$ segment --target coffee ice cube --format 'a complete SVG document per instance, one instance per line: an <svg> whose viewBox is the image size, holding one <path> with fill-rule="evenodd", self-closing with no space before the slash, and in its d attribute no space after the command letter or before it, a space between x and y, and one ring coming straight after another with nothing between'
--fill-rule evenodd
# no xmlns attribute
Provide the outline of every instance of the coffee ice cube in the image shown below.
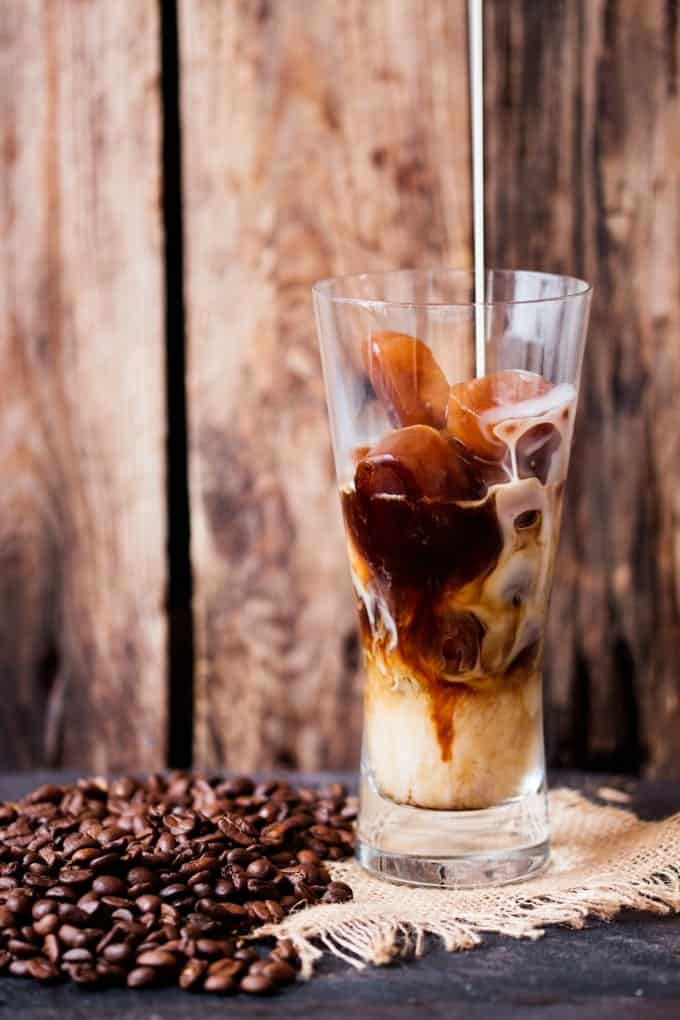
<svg viewBox="0 0 680 1020"><path fill-rule="evenodd" d="M448 382L429 347L419 339L410 335L391 331L380 331L369 334L363 345L363 360L371 383L378 398L386 409L393 424L400 426L423 424L441 428L444 423L449 391Z"/></svg>
<svg viewBox="0 0 680 1020"><path fill-rule="evenodd" d="M416 498L468 500L478 498L483 494L470 466L465 460L461 446L429 426L415 425L390 433L368 451L357 465L355 476L355 488L366 497L381 494L400 495Z"/></svg>
<svg viewBox="0 0 680 1020"><path fill-rule="evenodd" d="M535 373L519 370L506 370L457 384L451 388L447 406L446 423L447 430L480 458L489 461L499 461L506 455L507 445L494 431L495 425L507 419L529 417L534 413L532 402L550 391L551 384Z"/></svg>

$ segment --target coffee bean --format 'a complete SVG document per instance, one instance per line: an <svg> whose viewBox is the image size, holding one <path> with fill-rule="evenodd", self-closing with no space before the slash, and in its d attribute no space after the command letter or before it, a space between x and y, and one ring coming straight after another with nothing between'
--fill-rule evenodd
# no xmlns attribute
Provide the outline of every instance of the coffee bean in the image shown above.
<svg viewBox="0 0 680 1020"><path fill-rule="evenodd" d="M180 896L186 895L189 891L189 887L181 883L173 883L160 889L160 898L167 900L172 900Z"/></svg>
<svg viewBox="0 0 680 1020"><path fill-rule="evenodd" d="M328 886L324 896L324 900L334 903L339 903L348 901L352 899L353 895L351 887L345 883L338 881L332 881Z"/></svg>
<svg viewBox="0 0 680 1020"><path fill-rule="evenodd" d="M20 938L10 938L7 943L7 949L16 957L28 958L34 956L36 952L36 948L33 943Z"/></svg>
<svg viewBox="0 0 680 1020"><path fill-rule="evenodd" d="M223 783L174 771L167 779L157 774L142 782L128 778L110 783L97 778L58 788L54 797L35 794L17 807L0 805L0 967L31 976L26 964L33 959L36 980L46 980L59 967L77 983L88 985L129 983L132 988L170 979L184 987L227 993L239 989L261 995L293 981L300 964L293 946L282 939L265 959L238 943L231 933L248 933L259 924L276 922L305 902L343 902L352 896L347 884L332 882L323 860L341 860L351 852L353 836L350 829L356 810L342 788L330 788L321 796L312 789L296 790L289 783L272 780L255 785L248 777Z"/></svg>
<svg viewBox="0 0 680 1020"><path fill-rule="evenodd" d="M5 906L0 906L0 928L8 928L13 926L16 920L15 915L10 909Z"/></svg>
<svg viewBox="0 0 680 1020"><path fill-rule="evenodd" d="M220 994L232 994L237 992L239 988L238 982L226 973L217 973L206 977L203 984L204 991Z"/></svg>
<svg viewBox="0 0 680 1020"><path fill-rule="evenodd" d="M100 983L101 979L96 969L89 964L74 964L68 966L68 972L72 980L79 985L96 985Z"/></svg>
<svg viewBox="0 0 680 1020"><path fill-rule="evenodd" d="M226 975L232 978L235 978L245 973L248 965L244 961L226 956L211 962L208 967L208 974L212 976L217 974Z"/></svg>
<svg viewBox="0 0 680 1020"><path fill-rule="evenodd" d="M321 863L320 857L313 851L309 849L303 849L298 852L296 856L299 863L302 864L317 866Z"/></svg>
<svg viewBox="0 0 680 1020"><path fill-rule="evenodd" d="M271 994L275 989L275 983L268 977L263 974L259 974L253 975L249 974L241 980L240 985L241 990L249 994L262 995Z"/></svg>
<svg viewBox="0 0 680 1020"><path fill-rule="evenodd" d="M96 893L89 891L77 900L77 907L86 915L91 916L99 910L100 906L100 900Z"/></svg>
<svg viewBox="0 0 680 1020"><path fill-rule="evenodd" d="M182 989L189 990L197 986L198 983L205 973L208 965L206 960L192 959L186 963L181 972L179 978L179 984Z"/></svg>
<svg viewBox="0 0 680 1020"><path fill-rule="evenodd" d="M157 979L157 973L154 968L146 966L138 966L129 972L127 979L127 986L133 988L139 988L146 987L154 983Z"/></svg>
<svg viewBox="0 0 680 1020"><path fill-rule="evenodd" d="M60 924L60 920L56 914L46 914L37 921L35 921L33 927L35 932L41 936L47 936L56 931Z"/></svg>
<svg viewBox="0 0 680 1020"><path fill-rule="evenodd" d="M39 981L44 982L54 981L59 978L59 973L56 967L48 960L43 957L35 957L27 961L26 971L29 976Z"/></svg>
<svg viewBox="0 0 680 1020"><path fill-rule="evenodd" d="M127 978L128 971L124 968L110 963L104 960L99 960L96 964L96 971L99 978L104 982L108 984L124 984Z"/></svg>
<svg viewBox="0 0 680 1020"><path fill-rule="evenodd" d="M48 888L45 894L45 897L57 900L61 902L66 901L73 902L76 898L76 893L74 889L64 885L55 885Z"/></svg>
<svg viewBox="0 0 680 1020"><path fill-rule="evenodd" d="M11 960L8 968L11 975L18 977L29 976L28 965L28 960L21 958Z"/></svg>
<svg viewBox="0 0 680 1020"><path fill-rule="evenodd" d="M63 955L63 961L66 963L88 963L92 961L93 957L91 952L84 948L74 948L66 951Z"/></svg>
<svg viewBox="0 0 680 1020"><path fill-rule="evenodd" d="M228 956L235 950L234 940L219 940L202 938L197 940L195 945L196 951L199 956L211 958Z"/></svg>
<svg viewBox="0 0 680 1020"><path fill-rule="evenodd" d="M162 901L159 896L152 894L147 894L138 898L136 901L137 908L144 913L155 913L159 911Z"/></svg>
<svg viewBox="0 0 680 1020"><path fill-rule="evenodd" d="M157 881L155 873L147 867L132 867L127 874L127 880L130 886L145 883L156 886L155 885Z"/></svg>
<svg viewBox="0 0 680 1020"><path fill-rule="evenodd" d="M132 959L133 953L131 946L125 942L118 942L107 945L103 948L102 953L104 959L110 963L117 964L122 964L126 963Z"/></svg>
<svg viewBox="0 0 680 1020"><path fill-rule="evenodd" d="M92 876L91 870L83 868L71 867L65 867L60 870L59 875L60 882L67 885L77 885L82 884L90 880Z"/></svg>
<svg viewBox="0 0 680 1020"><path fill-rule="evenodd" d="M64 924L59 927L57 934L60 940L67 946L71 948L78 948L86 944L87 938L84 932L72 925Z"/></svg>
<svg viewBox="0 0 680 1020"><path fill-rule="evenodd" d="M57 913L58 905L57 901L50 899L40 899L33 904L31 913L35 922L48 915ZM0 926L2 925L1 914L0 912Z"/></svg>
<svg viewBox="0 0 680 1020"><path fill-rule="evenodd" d="M297 971L286 962L275 960L271 962L267 962L262 971L263 975L280 985L292 984L297 979Z"/></svg>
<svg viewBox="0 0 680 1020"><path fill-rule="evenodd" d="M255 786L252 780L246 776L238 776L221 784L218 788L218 793L223 796L232 797L247 796L253 793Z"/></svg>
<svg viewBox="0 0 680 1020"><path fill-rule="evenodd" d="M221 878L215 883L214 890L214 894L217 899L228 899L232 897L235 891L235 884L229 879Z"/></svg>
<svg viewBox="0 0 680 1020"><path fill-rule="evenodd" d="M150 949L138 955L137 960L138 965L156 968L171 968L177 966L177 959L175 955L164 950L160 949Z"/></svg>
<svg viewBox="0 0 680 1020"><path fill-rule="evenodd" d="M120 854L108 852L94 858L89 861L89 866L93 871L106 873L116 868L120 863Z"/></svg>
<svg viewBox="0 0 680 1020"><path fill-rule="evenodd" d="M257 879L265 879L273 875L275 870L268 860L263 856L252 861L246 868L246 873L251 877Z"/></svg>
<svg viewBox="0 0 680 1020"><path fill-rule="evenodd" d="M95 878L92 884L92 891L101 896L122 896L126 890L126 885L121 879L114 875L104 874Z"/></svg>
<svg viewBox="0 0 680 1020"><path fill-rule="evenodd" d="M31 913L33 899L24 892L18 890L11 893L6 897L5 904L6 908L14 914L18 916L25 916Z"/></svg>
<svg viewBox="0 0 680 1020"><path fill-rule="evenodd" d="M57 803L61 800L62 794L61 788L55 785L49 784L45 784L38 787L24 798L24 803L29 804L33 804L43 802L50 802Z"/></svg>
<svg viewBox="0 0 680 1020"><path fill-rule="evenodd" d="M211 855L204 854L192 860L188 860L180 866L180 873L193 876L203 872L209 874L218 864L218 858Z"/></svg>
<svg viewBox="0 0 680 1020"><path fill-rule="evenodd" d="M44 951L51 962L55 964L59 961L61 954L61 950L58 938L54 933L49 933L44 940Z"/></svg>

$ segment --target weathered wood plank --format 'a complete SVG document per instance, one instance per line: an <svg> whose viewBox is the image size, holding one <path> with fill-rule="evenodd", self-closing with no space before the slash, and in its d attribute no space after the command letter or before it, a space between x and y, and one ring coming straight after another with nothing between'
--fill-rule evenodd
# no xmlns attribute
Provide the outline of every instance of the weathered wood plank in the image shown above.
<svg viewBox="0 0 680 1020"><path fill-rule="evenodd" d="M24 0L4 4L0 20L0 92L3 98L0 205L0 540L0 761L4 767L64 762L98 770L159 765L164 755L165 564L162 242L160 208L159 27L157 5L141 0L116 5L103 0Z"/></svg>
<svg viewBox="0 0 680 1020"><path fill-rule="evenodd" d="M470 232L465 13L464 0L417 0L320 4L312 0L215 4L202 0L180 0L187 284L192 540L197 638L196 757L203 763L227 763L244 768L285 764L327 768L357 761L360 712L354 610L342 540L309 292L313 280L333 273L431 263L470 264Z"/></svg>
<svg viewBox="0 0 680 1020"><path fill-rule="evenodd" d="M548 657L554 757L561 762L635 769L645 764L652 774L679 774L680 681L677 664L680 629L680 433L676 398L680 385L680 277L676 269L680 241L680 121L678 8L675 0L649 0L645 3L583 0L547 4L488 0L486 7L487 51L487 193L489 254L494 263L574 272L594 282L595 291L580 410L553 602L550 653Z"/></svg>

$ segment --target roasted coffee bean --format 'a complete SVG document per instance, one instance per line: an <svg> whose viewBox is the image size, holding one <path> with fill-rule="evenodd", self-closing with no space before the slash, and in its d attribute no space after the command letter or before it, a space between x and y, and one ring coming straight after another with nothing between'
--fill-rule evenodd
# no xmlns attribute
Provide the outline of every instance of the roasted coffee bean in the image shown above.
<svg viewBox="0 0 680 1020"><path fill-rule="evenodd" d="M62 902L66 901L73 902L76 898L76 890L65 885L58 885L58 884L48 888L45 894L46 898L54 899Z"/></svg>
<svg viewBox="0 0 680 1020"><path fill-rule="evenodd" d="M34 921L38 921L46 915L52 914L56 914L58 909L58 905L57 901L50 899L40 899L33 904L31 912ZM2 926L2 915L0 912L0 926Z"/></svg>
<svg viewBox="0 0 680 1020"><path fill-rule="evenodd" d="M64 963L89 963L93 961L93 956L91 952L84 948L74 948L66 951L63 955L63 959Z"/></svg>
<svg viewBox="0 0 680 1020"><path fill-rule="evenodd" d="M96 893L89 891L77 900L77 907L84 912L88 916L92 916L100 907L100 900Z"/></svg>
<svg viewBox="0 0 680 1020"><path fill-rule="evenodd" d="M78 948L86 944L87 938L84 931L72 925L64 924L59 927L57 934L62 943L71 948Z"/></svg>
<svg viewBox="0 0 680 1020"><path fill-rule="evenodd" d="M55 981L59 976L59 972L55 966L48 960L43 957L37 956L27 961L26 971L29 976L39 981L44 982Z"/></svg>
<svg viewBox="0 0 680 1020"><path fill-rule="evenodd" d="M36 793L18 806L0 806L0 967L30 976L30 960L37 980L50 980L59 968L77 983L88 985L128 983L132 988L170 980L184 987L224 993L242 990L261 995L293 981L300 964L292 945L281 940L265 959L248 947L237 948L236 933L245 935L262 923L277 922L304 903L344 901L352 896L346 884L332 882L323 860L340 860L352 851L351 821L357 812L342 788L330 787L323 795L274 780L255 785L248 778L222 783L174 771L169 777L151 776L146 782L86 780L61 788L54 799Z"/></svg>
<svg viewBox="0 0 680 1020"><path fill-rule="evenodd" d="M297 973L295 969L285 962L277 960L266 963L261 973L279 985L284 985L293 983L297 977Z"/></svg>
<svg viewBox="0 0 680 1020"><path fill-rule="evenodd" d="M124 984L127 978L128 971L124 968L110 963L104 960L98 960L96 966L96 971L99 978L104 982L110 984Z"/></svg>
<svg viewBox="0 0 680 1020"><path fill-rule="evenodd" d="M263 995L270 994L277 988L273 980L263 974L249 974L241 980L240 985L241 990L250 994Z"/></svg>
<svg viewBox="0 0 680 1020"><path fill-rule="evenodd" d="M8 910L19 917L27 915L31 913L33 901L31 897L24 892L19 890L9 893L5 900L5 905Z"/></svg>
<svg viewBox="0 0 680 1020"><path fill-rule="evenodd" d="M20 938L9 938L7 942L7 948L15 957L28 958L34 956L36 952L36 947L33 943Z"/></svg>
<svg viewBox="0 0 680 1020"><path fill-rule="evenodd" d="M177 958L174 954L161 949L151 949L141 953L137 957L137 964L141 966L147 966L155 968L174 968L177 964Z"/></svg>
<svg viewBox="0 0 680 1020"><path fill-rule="evenodd" d="M107 874L96 876L92 884L92 891L101 896L122 896L126 891L126 886L124 882L116 876Z"/></svg>
<svg viewBox="0 0 680 1020"><path fill-rule="evenodd" d="M260 959L258 953L252 948L245 947L237 950L234 954L234 958L240 960L244 963L249 965L259 960Z"/></svg>
<svg viewBox="0 0 680 1020"><path fill-rule="evenodd" d="M181 972L179 978L179 984L182 989L189 990L197 986L207 969L207 961L196 959L192 959L186 963Z"/></svg>
<svg viewBox="0 0 680 1020"><path fill-rule="evenodd" d="M0 929L11 927L15 924L16 920L15 914L6 906L0 906Z"/></svg>
<svg viewBox="0 0 680 1020"><path fill-rule="evenodd" d="M212 958L223 957L231 955L235 948L235 944L233 940L200 938L196 940L195 949L198 956Z"/></svg>
<svg viewBox="0 0 680 1020"><path fill-rule="evenodd" d="M352 899L353 895L351 887L345 883L338 881L333 881L329 883L323 898L328 902L339 903L348 901Z"/></svg>
<svg viewBox="0 0 680 1020"><path fill-rule="evenodd" d="M102 951L102 955L107 962L118 965L127 963L133 958L133 951L130 945L126 942L115 942L104 947Z"/></svg>
<svg viewBox="0 0 680 1020"><path fill-rule="evenodd" d="M157 972L154 968L146 966L138 966L129 972L127 979L127 986L133 988L140 988L149 986L156 982L157 978Z"/></svg>
<svg viewBox="0 0 680 1020"><path fill-rule="evenodd" d="M127 881L131 887L140 884L145 883L154 886L157 884L157 876L153 871L146 867L132 867L127 874Z"/></svg>
<svg viewBox="0 0 680 1020"><path fill-rule="evenodd" d="M68 966L68 972L72 980L79 985L96 985L100 983L101 979L96 969L89 964L74 964Z"/></svg>
<svg viewBox="0 0 680 1020"><path fill-rule="evenodd" d="M29 976L28 967L28 959L16 958L11 961L9 965L9 973L17 977Z"/></svg>
<svg viewBox="0 0 680 1020"><path fill-rule="evenodd" d="M142 913L155 913L159 911L162 903L161 897L153 894L146 894L136 899L136 905Z"/></svg>
<svg viewBox="0 0 680 1020"><path fill-rule="evenodd" d="M267 858L261 857L252 861L246 868L246 872L251 878L260 879L267 879L275 873L275 870Z"/></svg>
<svg viewBox="0 0 680 1020"><path fill-rule="evenodd" d="M41 936L47 936L56 931L60 924L60 920L56 914L46 914L37 921L35 921L33 927L35 932Z"/></svg>
<svg viewBox="0 0 680 1020"><path fill-rule="evenodd" d="M238 776L223 783L218 786L217 791L219 795L234 798L241 796L248 796L252 794L255 788L253 781L248 776Z"/></svg>
<svg viewBox="0 0 680 1020"><path fill-rule="evenodd" d="M76 905L69 903L63 903L58 905L58 915L60 923L71 924L77 927L85 927L89 922L89 915Z"/></svg>
<svg viewBox="0 0 680 1020"><path fill-rule="evenodd" d="M75 867L65 867L60 870L59 875L60 882L67 885L77 885L82 884L88 881L92 878L92 871L88 869Z"/></svg>
<svg viewBox="0 0 680 1020"><path fill-rule="evenodd" d="M61 949L59 941L57 937L54 933L49 933L44 940L44 951L48 958L52 963L56 963L59 961L61 954Z"/></svg>

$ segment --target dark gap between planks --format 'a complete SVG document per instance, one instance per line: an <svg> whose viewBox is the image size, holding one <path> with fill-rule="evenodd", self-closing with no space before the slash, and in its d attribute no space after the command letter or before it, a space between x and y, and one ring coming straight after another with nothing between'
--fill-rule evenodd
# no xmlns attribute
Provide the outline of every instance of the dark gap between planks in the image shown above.
<svg viewBox="0 0 680 1020"><path fill-rule="evenodd" d="M161 28L161 77L163 132L162 155L163 185L163 213L165 244L166 438L166 497L168 572L167 593L168 650L167 697L167 764L172 767L190 767L192 760L194 668L194 643L192 605L192 581L190 551L190 510L189 506L185 334L184 275L182 194L179 50L177 0L159 0Z"/></svg>

